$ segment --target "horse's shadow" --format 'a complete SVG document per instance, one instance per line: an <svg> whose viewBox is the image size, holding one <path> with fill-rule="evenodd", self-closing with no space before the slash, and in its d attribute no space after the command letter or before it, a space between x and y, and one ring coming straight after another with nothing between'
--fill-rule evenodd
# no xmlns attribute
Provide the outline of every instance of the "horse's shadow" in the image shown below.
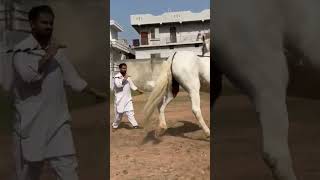
<svg viewBox="0 0 320 180"><path fill-rule="evenodd" d="M169 127L161 136L157 136L156 134L156 130L149 131L142 141L141 144L141 145L151 142L154 144L159 144L161 141L161 137L164 136L172 136L185 138L193 140L210 141L210 140L203 138L196 138L190 137L185 135L185 133L196 132L194 131L203 130L197 124L187 121L178 121L178 123L183 123L183 125L181 126L173 127Z"/></svg>

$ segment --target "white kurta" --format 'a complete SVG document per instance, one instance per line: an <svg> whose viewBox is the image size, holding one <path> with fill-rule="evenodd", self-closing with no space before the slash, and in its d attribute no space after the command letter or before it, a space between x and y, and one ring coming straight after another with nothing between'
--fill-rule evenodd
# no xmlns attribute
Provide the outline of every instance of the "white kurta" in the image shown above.
<svg viewBox="0 0 320 180"><path fill-rule="evenodd" d="M115 102L115 106L117 113L121 113L134 110L133 107L131 92L131 88L132 90L136 90L138 89L133 82L129 76L126 81L124 78L121 73L119 73L115 75L114 80L114 84Z"/></svg>
<svg viewBox="0 0 320 180"><path fill-rule="evenodd" d="M72 154L75 153L72 135L70 127L70 122L71 118L68 107L64 86L65 84L71 86L74 91L81 91L88 85L78 74L72 65L65 56L62 50L59 50L54 59L50 61L48 68L44 70L43 74L38 74L38 62L42 58L34 54L22 53L15 54L14 59L15 78L13 90L15 111L14 129L16 138L21 147L16 147L21 149L24 159L31 161L40 161L46 158ZM37 42L31 34L29 37L16 46L17 49L34 48L39 46ZM38 50L37 53L44 54L44 50ZM38 81L41 77L45 77L42 81Z"/></svg>

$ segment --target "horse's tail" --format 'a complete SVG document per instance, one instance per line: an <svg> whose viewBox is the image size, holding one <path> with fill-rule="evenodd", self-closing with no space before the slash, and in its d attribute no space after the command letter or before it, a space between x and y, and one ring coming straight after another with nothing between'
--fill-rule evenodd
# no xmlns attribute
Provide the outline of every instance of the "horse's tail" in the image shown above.
<svg viewBox="0 0 320 180"><path fill-rule="evenodd" d="M165 60L163 63L161 67L160 75L157 80L156 84L149 97L144 107L144 126L146 126L149 122L151 116L158 104L162 101L165 94L169 89L169 88L172 84L172 72L171 68L173 59L176 53L172 54L174 55L169 56L169 57L166 62Z"/></svg>

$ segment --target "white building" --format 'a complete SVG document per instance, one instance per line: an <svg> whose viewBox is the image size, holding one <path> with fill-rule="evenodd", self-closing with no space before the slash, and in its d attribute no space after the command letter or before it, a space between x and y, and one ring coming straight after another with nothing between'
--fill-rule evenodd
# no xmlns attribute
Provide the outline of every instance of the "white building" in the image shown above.
<svg viewBox="0 0 320 180"><path fill-rule="evenodd" d="M37 5L44 4L48 1L44 0L0 0L0 46L5 49L12 48L15 44L19 42L27 36L30 32L30 26L28 20L28 12L32 7Z"/></svg>
<svg viewBox="0 0 320 180"><path fill-rule="evenodd" d="M110 45L111 49L110 54L111 55L113 60L117 61L125 59L130 58L134 55L134 53L126 39L119 39L118 33L124 31L122 27L114 20L110 20Z"/></svg>
<svg viewBox="0 0 320 180"><path fill-rule="evenodd" d="M131 24L135 30L140 34L140 40L134 40L133 42L136 58L137 59L160 58L166 58L175 51L183 50L187 50L197 52L195 53L201 54L202 39L201 36L204 35L209 39L210 29L210 10L206 9L198 13L194 13L190 11L168 12L158 16L147 14L131 15Z"/></svg>
<svg viewBox="0 0 320 180"><path fill-rule="evenodd" d="M122 27L114 20L110 20L110 69L111 67L110 72L110 86L112 89L112 78L118 71L117 63L118 65L120 61L129 58L134 59L134 52L131 48L127 40L123 39L119 39L118 33L124 31Z"/></svg>

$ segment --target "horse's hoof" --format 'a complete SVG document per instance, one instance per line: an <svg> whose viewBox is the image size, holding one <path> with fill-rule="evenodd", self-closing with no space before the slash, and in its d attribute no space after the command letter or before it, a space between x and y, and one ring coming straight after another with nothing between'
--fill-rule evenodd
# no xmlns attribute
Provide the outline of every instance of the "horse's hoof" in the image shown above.
<svg viewBox="0 0 320 180"><path fill-rule="evenodd" d="M205 137L206 139L210 139L210 133L205 133Z"/></svg>
<svg viewBox="0 0 320 180"><path fill-rule="evenodd" d="M159 137L164 135L166 131L166 129L162 128L158 129L155 131L155 137Z"/></svg>
<svg viewBox="0 0 320 180"><path fill-rule="evenodd" d="M205 140L210 140L210 136L205 136Z"/></svg>

